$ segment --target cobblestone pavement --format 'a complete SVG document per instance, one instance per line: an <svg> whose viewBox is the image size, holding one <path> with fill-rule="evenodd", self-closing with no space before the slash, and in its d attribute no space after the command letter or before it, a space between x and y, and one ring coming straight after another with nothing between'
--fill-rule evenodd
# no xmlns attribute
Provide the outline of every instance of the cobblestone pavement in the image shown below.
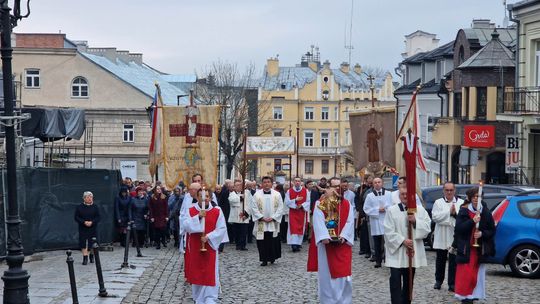
<svg viewBox="0 0 540 304"><path fill-rule="evenodd" d="M122 247L115 247L114 252L101 252L105 283L108 293L117 297L103 298L97 297L98 287L94 265L82 266L80 253L74 252L76 276L80 303L130 304L135 303L193 303L191 296L191 287L185 283L183 273L183 258L176 249L170 247L164 250L143 249L144 258L136 258L134 250L130 251L130 264L136 265L136 269L119 270L123 257ZM282 246L282 257L275 264L264 267L259 266L257 250L254 244L250 244L247 251L236 251L229 245L225 247L225 251L220 257L220 271L222 288L221 303L317 303L317 278L316 273L306 273L307 245L299 253L292 253L289 246ZM35 254L23 265L30 273L30 303L71 303L71 296L64 250ZM514 278L509 270L499 265L489 265L487 273L487 289L488 299L479 303L499 303L503 304L518 303L540 303L540 281ZM353 257L353 303L389 303L389 271L385 268L374 269L373 263L356 253ZM415 303L458 303L446 289L446 285L442 290L433 290L435 253L427 251L429 266L417 271L415 279ZM8 267L2 262L0 268L2 272ZM358 251L358 243L353 250Z"/></svg>
<svg viewBox="0 0 540 304"><path fill-rule="evenodd" d="M317 280L316 273L306 273L307 245L299 253L292 253L289 246L282 247L283 257L274 264L266 267L259 266L257 251L254 244L250 244L247 251L235 251L230 245L225 247L225 251L220 257L220 270L222 289L220 297L222 303L317 303ZM121 303L192 303L190 286L183 281L183 258L174 250L161 252ZM488 299L478 303L540 303L540 281L512 277L510 270L498 265L489 265L487 272L487 289ZM374 269L372 262L356 253L353 257L353 303L390 303L389 292L389 270L385 268ZM433 290L434 276L435 252L427 252L429 266L420 269L416 272L414 290L414 303L458 303L444 285L442 290ZM358 253L358 243L353 250Z"/></svg>

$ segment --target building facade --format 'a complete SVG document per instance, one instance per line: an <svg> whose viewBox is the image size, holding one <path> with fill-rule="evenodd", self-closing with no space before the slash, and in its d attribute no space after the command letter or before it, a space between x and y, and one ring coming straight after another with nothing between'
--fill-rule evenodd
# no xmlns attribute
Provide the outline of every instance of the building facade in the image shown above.
<svg viewBox="0 0 540 304"><path fill-rule="evenodd" d="M352 161L351 138L348 113L360 107L371 107L373 98L374 104L393 103L393 95L394 86L391 74L369 80L369 76L357 63L352 69L348 63L343 63L337 68L332 68L328 60L321 65L318 53L309 52L302 57L300 65L292 67L281 67L277 58L268 59L259 90L259 132L263 136L294 136L297 142L297 155L292 156L290 163L288 158L258 158L258 176L273 174L280 172L287 174L291 171L292 177L297 173L305 179L317 179L324 176L355 176L355 171Z"/></svg>
<svg viewBox="0 0 540 304"><path fill-rule="evenodd" d="M502 103L504 91L513 87L514 75L513 52L516 40L516 29L512 27L506 28L497 28L488 20L474 20L471 28L460 29L457 34L453 46L453 64L455 68L447 77L447 86L449 90L450 101L448 107L448 116L443 117L436 122L433 133L433 143L443 145L447 147L445 158L448 165L448 178L456 183L475 183L482 179L487 183L513 183L512 177L505 173L504 162L504 152L506 136L514 133L514 127L511 123L498 121L496 115L497 109Z"/></svg>
<svg viewBox="0 0 540 304"><path fill-rule="evenodd" d="M146 108L151 105L155 92L155 82L160 85L164 102L169 104L188 103L187 97L176 98L180 95L186 95L185 91L167 81L171 77L144 64L142 54L136 54L111 48L90 48L85 41L69 41L64 34L14 34L13 70L16 78L20 79L22 83L20 97L23 107L64 107L85 109L87 126L86 132L92 132L91 140L92 158L85 164L71 164L67 161L66 166L120 169L131 178L150 180L148 168L148 150L151 132L148 115ZM68 144L74 148L88 144L73 140Z"/></svg>

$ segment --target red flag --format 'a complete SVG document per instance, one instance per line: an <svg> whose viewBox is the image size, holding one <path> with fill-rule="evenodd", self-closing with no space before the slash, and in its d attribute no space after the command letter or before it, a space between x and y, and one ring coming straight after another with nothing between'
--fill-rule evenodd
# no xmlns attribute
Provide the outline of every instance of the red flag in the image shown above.
<svg viewBox="0 0 540 304"><path fill-rule="evenodd" d="M421 138L421 130L419 126L419 116L418 105L416 101L418 90L416 90L413 94L410 105L399 132L398 135L398 139L406 135L409 128L416 137ZM416 160L418 167L424 171L427 171L422 151L421 142L419 139L416 145ZM398 170L401 168L397 165ZM401 155L398 156L401 157Z"/></svg>

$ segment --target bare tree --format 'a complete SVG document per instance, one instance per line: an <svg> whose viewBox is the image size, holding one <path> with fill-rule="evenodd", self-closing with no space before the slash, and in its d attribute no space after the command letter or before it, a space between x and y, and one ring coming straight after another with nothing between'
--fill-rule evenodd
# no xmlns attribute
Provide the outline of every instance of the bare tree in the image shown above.
<svg viewBox="0 0 540 304"><path fill-rule="evenodd" d="M387 71L380 67L371 66L367 65L366 66L362 66L362 71L369 75L371 75L378 79L386 77Z"/></svg>
<svg viewBox="0 0 540 304"><path fill-rule="evenodd" d="M263 107L267 105L256 100L247 100L246 93L250 90L257 90L258 85L255 66L252 64L246 67L245 71L240 71L236 63L231 63L221 60L217 60L197 74L198 79L195 89L195 94L197 102L201 104L221 106L219 133L220 154L224 155L226 168L226 178L231 178L232 171L234 167L239 167L239 153L242 151L244 142L244 133L246 129L255 130L256 135L263 133L266 129L265 124L260 122L258 117L249 117L250 107Z"/></svg>

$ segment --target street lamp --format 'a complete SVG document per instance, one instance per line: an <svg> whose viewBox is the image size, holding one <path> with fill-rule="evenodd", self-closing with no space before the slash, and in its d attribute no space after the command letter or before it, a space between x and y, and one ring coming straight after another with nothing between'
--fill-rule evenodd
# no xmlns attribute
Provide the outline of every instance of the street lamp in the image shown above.
<svg viewBox="0 0 540 304"><path fill-rule="evenodd" d="M5 142L7 177L7 216L6 220L7 228L7 252L6 261L8 265L8 269L4 272L2 279L4 282L3 303L29 303L28 292L28 280L30 276L27 271L22 268L24 258L20 226L21 222L19 215L19 211L17 197L17 183L16 164L15 141L15 128L21 121L21 117L14 116L14 107L15 105L13 87L12 55L13 51L11 44L11 40L12 28L16 26L18 20L28 17L30 13L29 4L29 0L27 0L27 10L26 15L21 15L21 11L20 0L14 0L13 9L13 15L10 13L11 9L7 0L0 0L0 22L1 32L0 49L2 64L4 99L4 112L0 119L1 123L5 126Z"/></svg>

